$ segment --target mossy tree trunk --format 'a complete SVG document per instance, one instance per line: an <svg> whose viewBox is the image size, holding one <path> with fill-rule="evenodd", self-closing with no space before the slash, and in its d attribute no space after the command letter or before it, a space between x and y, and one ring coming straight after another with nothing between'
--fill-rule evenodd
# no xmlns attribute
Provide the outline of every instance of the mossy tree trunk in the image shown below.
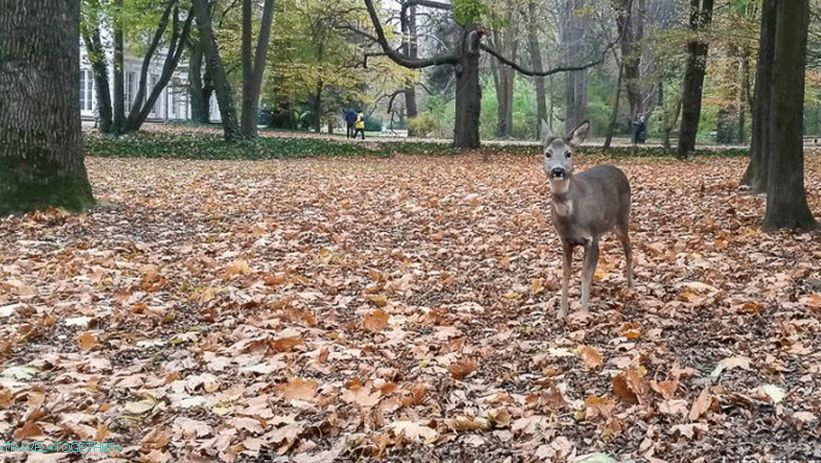
<svg viewBox="0 0 821 463"><path fill-rule="evenodd" d="M79 101L79 2L72 0L0 0L0 214L23 212L54 206L79 211L92 206L94 202L84 163Z"/></svg>

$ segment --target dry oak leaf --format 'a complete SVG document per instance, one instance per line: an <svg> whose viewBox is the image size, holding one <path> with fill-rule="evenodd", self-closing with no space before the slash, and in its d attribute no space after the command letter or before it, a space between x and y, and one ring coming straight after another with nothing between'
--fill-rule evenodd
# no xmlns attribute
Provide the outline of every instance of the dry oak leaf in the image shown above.
<svg viewBox="0 0 821 463"><path fill-rule="evenodd" d="M728 371L734 368L741 368L745 370L750 370L751 358L744 356L735 356L721 360L710 376L714 379L718 379L724 371Z"/></svg>
<svg viewBox="0 0 821 463"><path fill-rule="evenodd" d="M81 351L87 352L93 349L97 344L97 338L92 333L85 332L78 335L77 340Z"/></svg>
<svg viewBox="0 0 821 463"><path fill-rule="evenodd" d="M294 400L311 401L315 396L318 389L318 382L310 379L293 378L289 378L287 382L279 384L276 388L279 393L287 400Z"/></svg>
<svg viewBox="0 0 821 463"><path fill-rule="evenodd" d="M692 439L698 436L707 432L708 428L707 424L703 423L692 423L688 424L684 424L676 425L672 426L672 431L676 432L682 436L687 438Z"/></svg>
<svg viewBox="0 0 821 463"><path fill-rule="evenodd" d="M579 352L587 368L592 369L596 368L601 365L603 361L603 357L600 351L594 347L588 346L582 346L579 348Z"/></svg>
<svg viewBox="0 0 821 463"><path fill-rule="evenodd" d="M632 389L628 385L627 379L623 373L620 373L612 378L612 387L615 395L625 402L634 404L638 404L638 397Z"/></svg>
<svg viewBox="0 0 821 463"><path fill-rule="evenodd" d="M21 428L17 429L14 433L14 438L19 441L25 440L43 435L43 430L40 425L33 421L27 421Z"/></svg>
<svg viewBox="0 0 821 463"><path fill-rule="evenodd" d="M354 384L350 385L340 396L343 400L349 403L353 403L363 407L369 408L375 406L379 401L382 393L378 390L373 390L370 385L363 386L356 380Z"/></svg>
<svg viewBox="0 0 821 463"><path fill-rule="evenodd" d="M378 332L383 330L387 327L388 323L389 316L384 310L380 309L376 309L368 314L364 317L362 322L364 327L367 331L374 332Z"/></svg>
<svg viewBox="0 0 821 463"><path fill-rule="evenodd" d="M304 343L301 337L295 336L291 337L286 337L275 340L272 344L273 349L278 352L286 352L291 350L295 347Z"/></svg>
<svg viewBox="0 0 821 463"><path fill-rule="evenodd" d="M626 339L633 340L637 339L641 337L641 324L634 322L627 322L622 325L619 329L619 335L626 338Z"/></svg>
<svg viewBox="0 0 821 463"><path fill-rule="evenodd" d="M224 274L226 278L232 278L238 275L248 275L251 271L249 263L246 260L240 259L234 261L226 267Z"/></svg>
<svg viewBox="0 0 821 463"><path fill-rule="evenodd" d="M609 418L615 408L616 404L613 399L606 397L591 396L585 399L585 404L586 408L585 415L585 419L592 420L599 416Z"/></svg>
<svg viewBox="0 0 821 463"><path fill-rule="evenodd" d="M451 363L448 368L453 378L460 381L475 371L477 367L477 363L475 361L468 359L464 359Z"/></svg>
<svg viewBox="0 0 821 463"><path fill-rule="evenodd" d="M690 421L695 421L705 413L710 407L712 403L712 397L709 390L709 387L705 387L694 402L691 408L688 416Z"/></svg>
<svg viewBox="0 0 821 463"><path fill-rule="evenodd" d="M411 440L424 442L425 443L431 443L435 441L439 435L436 430L425 425L410 421L400 421L402 420L393 422L389 425L389 429L397 436L403 436Z"/></svg>
<svg viewBox="0 0 821 463"><path fill-rule="evenodd" d="M672 400L674 397L679 385L679 382L678 378L673 378L675 379L664 381L650 381L650 385L653 390L662 396L665 400Z"/></svg>

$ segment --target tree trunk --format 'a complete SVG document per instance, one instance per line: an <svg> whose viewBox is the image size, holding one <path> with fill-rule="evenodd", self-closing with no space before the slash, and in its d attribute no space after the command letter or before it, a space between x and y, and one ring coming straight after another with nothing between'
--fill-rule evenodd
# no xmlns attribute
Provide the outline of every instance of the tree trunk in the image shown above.
<svg viewBox="0 0 821 463"><path fill-rule="evenodd" d="M706 62L708 51L708 43L692 39L688 44L688 56L686 64L682 95L683 101L677 153L679 158L685 158L695 150L696 140L701 114L703 86L706 69ZM712 21L713 0L703 0L699 9L699 0L691 0L691 7L690 28L695 32L702 32Z"/></svg>
<svg viewBox="0 0 821 463"><path fill-rule="evenodd" d="M770 139L769 124L770 109L772 105L772 97L773 65L775 42L775 28L776 0L764 0L762 4L759 55L757 66L753 100L751 109L752 117L750 161L740 183L750 186L754 193L763 193L767 191L769 166L767 153Z"/></svg>
<svg viewBox="0 0 821 463"><path fill-rule="evenodd" d="M123 0L115 0L114 3L117 11L113 20L113 61L113 124L112 131L117 134L121 133L125 125L125 109L124 60L124 39L122 11L123 5Z"/></svg>
<svg viewBox="0 0 821 463"><path fill-rule="evenodd" d="M746 102L747 95L749 94L750 81L749 62L749 51L745 50L741 58L740 67L740 90L737 103L738 109L738 132L737 137L740 144L745 144L747 140L746 127L746 113L747 109Z"/></svg>
<svg viewBox="0 0 821 463"><path fill-rule="evenodd" d="M108 67L99 27L96 25L92 31L83 31L82 35L92 69L96 95L99 120L99 129L100 133L107 134L112 133L113 123L112 104L108 78Z"/></svg>
<svg viewBox="0 0 821 463"><path fill-rule="evenodd" d="M497 108L497 118L496 137L501 138L508 138L512 136L513 114L513 98L515 73L511 66L491 60L496 92ZM515 61L517 52L517 32L507 27L507 30L498 30L494 32L492 37L495 49ZM512 24L512 9L508 6L504 21L508 24Z"/></svg>
<svg viewBox="0 0 821 463"><path fill-rule="evenodd" d="M646 0L639 0L635 7L633 0L621 0L621 6L624 11L620 11L617 20L618 29L623 38L621 43L623 67L623 77L625 84L628 102L630 107L631 120L635 120L638 116L644 112L641 84L641 66L642 44L644 28L644 15L646 7ZM633 8L638 8L638 14L634 14Z"/></svg>
<svg viewBox="0 0 821 463"><path fill-rule="evenodd" d="M191 120L204 124L210 123L210 94L206 98L206 92L204 87L202 74L203 62L203 52L200 40L196 40L191 42L189 49L189 67L188 71L189 81L189 93L191 100Z"/></svg>
<svg viewBox="0 0 821 463"><path fill-rule="evenodd" d="M85 168L79 105L79 2L72 0L0 0L0 115L0 215L34 210L53 206L79 211L95 204Z"/></svg>
<svg viewBox="0 0 821 463"><path fill-rule="evenodd" d="M417 32L416 5L409 8L408 16L407 35L405 43L407 56L414 58L418 58L418 43ZM409 81L404 93L406 113L408 120L418 116L418 106L416 97L415 82Z"/></svg>
<svg viewBox="0 0 821 463"><path fill-rule="evenodd" d="M803 121L806 56L809 19L809 0L776 1L776 25L773 67L778 73L778 77L771 80L772 102L769 124L772 131L768 146L770 160L767 195L767 204L763 228L769 230L785 228L807 230L816 228L817 224L808 206L804 184Z"/></svg>
<svg viewBox="0 0 821 463"><path fill-rule="evenodd" d="M313 101L314 105L314 115L315 119L314 123L315 133L319 134L321 131L322 103L323 83L320 81L317 86Z"/></svg>
<svg viewBox="0 0 821 463"><path fill-rule="evenodd" d="M222 119L224 132L224 138L228 141L234 141L241 138L231 86L224 68L213 31L211 17L209 9L208 0L193 0L193 6L207 64L212 73L214 82L214 89L216 93Z"/></svg>
<svg viewBox="0 0 821 463"><path fill-rule="evenodd" d="M571 130L587 119L587 105L588 73L586 69L566 73L565 88L565 131ZM580 12L586 5L585 0L569 0L563 10L565 25L561 33L561 39L566 51L565 63L570 66L578 56L583 56L585 52L584 42L585 26L584 18L580 16Z"/></svg>
<svg viewBox="0 0 821 463"><path fill-rule="evenodd" d="M179 13L178 9L173 1L169 1L168 7L157 28L153 39L144 58L141 71L137 95L123 129L124 132L135 132L139 130L153 109L160 96L172 77L181 58L193 18L193 12L189 11L187 18L183 24L179 25ZM165 60L159 77L149 92L147 85L148 72L154 54L165 32L169 18L173 23L171 37L167 46Z"/></svg>
<svg viewBox="0 0 821 463"><path fill-rule="evenodd" d="M603 147L604 150L608 150L611 146L614 133L617 122L620 103L624 70L624 63L623 59L619 66L615 99L613 107L606 137Z"/></svg>
<svg viewBox="0 0 821 463"><path fill-rule="evenodd" d="M242 15L242 47L243 89L241 121L241 133L246 138L257 138L257 132L259 99L267 56L274 10L274 0L265 0L259 35L255 51L252 56L252 0L243 0Z"/></svg>
<svg viewBox="0 0 821 463"><path fill-rule="evenodd" d="M541 48L539 43L537 22L536 5L535 1L531 0L528 5L529 18L528 25L528 39L530 51L531 62L533 69L539 72L543 71L543 62L541 54ZM534 78L534 85L536 97L537 112L536 131L537 136L540 132L541 122L543 120L549 123L546 102L546 94L544 77L538 76Z"/></svg>
<svg viewBox="0 0 821 463"><path fill-rule="evenodd" d="M479 67L480 58L479 47L480 33L476 25L470 25L465 28L464 36L461 42L461 62L455 66L456 82L455 120L454 135L454 148L473 149L480 147L480 138L479 134L481 107L481 89L479 76L480 72Z"/></svg>

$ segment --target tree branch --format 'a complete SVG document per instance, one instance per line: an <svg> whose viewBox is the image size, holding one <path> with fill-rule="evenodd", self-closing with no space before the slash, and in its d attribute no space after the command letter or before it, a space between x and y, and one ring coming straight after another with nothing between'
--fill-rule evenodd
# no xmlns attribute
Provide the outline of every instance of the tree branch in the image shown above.
<svg viewBox="0 0 821 463"><path fill-rule="evenodd" d="M388 42L383 29L372 0L364 0L372 23L376 33L377 42L381 47L385 55L399 65L412 69L416 69L445 64L457 64L459 60L455 54L441 55L422 59L409 57L402 54L393 49ZM366 64L368 55L375 56L372 54L366 54Z"/></svg>
<svg viewBox="0 0 821 463"><path fill-rule="evenodd" d="M484 44L480 44L481 49L495 57L501 62L511 67L521 73L530 76L548 76L559 73L585 70L600 65L605 61L607 53L621 41L621 36L619 38L609 43L599 58L595 60L582 65L574 66L561 66L545 71L536 71L524 68L517 63L505 57L500 53L494 49Z"/></svg>

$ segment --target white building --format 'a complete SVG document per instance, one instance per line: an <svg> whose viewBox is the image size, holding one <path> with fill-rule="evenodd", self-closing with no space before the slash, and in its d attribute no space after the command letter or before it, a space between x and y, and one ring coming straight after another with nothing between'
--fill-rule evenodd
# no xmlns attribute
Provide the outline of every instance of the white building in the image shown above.
<svg viewBox="0 0 821 463"><path fill-rule="evenodd" d="M181 61L169 83L163 90L148 117L148 121L161 122L191 120L190 96L188 90L188 81L187 64ZM81 40L80 49L80 103L81 115L84 120L94 120L97 102L97 96L94 85L93 73L85 46ZM133 56L126 51L124 58L124 79L125 109L126 117L131 109L138 90L143 58ZM149 69L146 92L146 98L160 77L163 62L165 58L165 51L161 49L156 52ZM109 87L113 96L113 51L109 46L106 52L109 75ZM221 120L216 98L212 95L210 104L211 108L211 122L220 122Z"/></svg>

